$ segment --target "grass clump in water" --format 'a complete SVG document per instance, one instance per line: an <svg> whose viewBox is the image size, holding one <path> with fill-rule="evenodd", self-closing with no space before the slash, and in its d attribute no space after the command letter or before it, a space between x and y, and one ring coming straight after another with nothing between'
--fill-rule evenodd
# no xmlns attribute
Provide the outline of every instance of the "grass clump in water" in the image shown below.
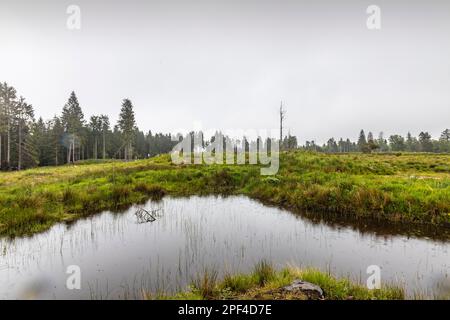
<svg viewBox="0 0 450 320"><path fill-rule="evenodd" d="M204 299L209 299L214 297L216 293L217 281L218 274L217 270L212 268L213 269L205 269L205 271L195 279L192 285L193 287L193 291L200 295Z"/></svg>
<svg viewBox="0 0 450 320"><path fill-rule="evenodd" d="M254 277L254 282L261 286L274 279L275 275L275 271L273 267L270 263L265 260L262 260L256 265L252 274L252 277Z"/></svg>
<svg viewBox="0 0 450 320"><path fill-rule="evenodd" d="M265 300L302 300L319 299L318 297L311 295L306 292L299 291L291 292L282 289L290 284L295 280L300 280L312 283L320 287L323 291L324 295L322 299L329 300L401 300L405 299L405 294L403 288L392 286L388 286L377 289L371 290L359 284L353 282L348 279L337 279L330 274L319 271L315 269L300 269L296 267L288 267L276 272L271 264L264 261L257 264L252 272L248 274L226 274L222 281L217 281L217 272L209 270L197 278L189 290L173 295L161 295L156 298L163 299L185 299L189 300L208 299L220 300L224 299ZM152 295L146 295L148 299Z"/></svg>

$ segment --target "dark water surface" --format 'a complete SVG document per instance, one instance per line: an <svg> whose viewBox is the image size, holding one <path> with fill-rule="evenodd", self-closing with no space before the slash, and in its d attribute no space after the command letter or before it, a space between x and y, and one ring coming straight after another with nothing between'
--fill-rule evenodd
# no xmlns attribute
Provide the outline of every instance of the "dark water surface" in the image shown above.
<svg viewBox="0 0 450 320"><path fill-rule="evenodd" d="M184 288L200 273L206 268L216 268L221 276L225 272L248 272L263 258L280 268L290 264L327 270L338 276L345 276L365 284L368 276L366 272L368 265L380 265L382 283L398 283L404 286L410 296L417 294L430 297L450 294L450 242L420 236L402 235L388 235L373 231L360 231L356 228L321 222L315 222L290 212L266 206L245 197L234 196L225 198L219 197L164 198L160 203L148 202L143 208L150 209L159 209L155 222L140 223L135 214L137 207L133 207L121 214L107 212L77 221L71 225L61 224L56 225L46 232L30 237L11 239L0 239L0 298L43 298L80 299L142 298L142 289L152 292L162 291L171 292ZM71 265L78 265L81 271L81 290L68 290L66 286L67 268Z"/></svg>

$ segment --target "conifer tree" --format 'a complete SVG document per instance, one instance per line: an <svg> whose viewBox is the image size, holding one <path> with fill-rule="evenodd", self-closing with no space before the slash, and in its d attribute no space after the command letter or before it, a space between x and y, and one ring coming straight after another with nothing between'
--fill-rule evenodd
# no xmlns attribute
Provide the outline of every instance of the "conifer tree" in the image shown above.
<svg viewBox="0 0 450 320"><path fill-rule="evenodd" d="M119 117L118 126L121 132L125 148L124 152L125 156L125 160L131 159L132 155L132 144L135 132L135 117L132 102L128 99L124 99L122 105L121 111Z"/></svg>
<svg viewBox="0 0 450 320"><path fill-rule="evenodd" d="M78 159L75 154L76 145L77 143L81 146L81 137L84 124L84 116L81 108L75 93L73 90L68 100L63 109L61 120L65 130L65 132L69 137L69 144L67 152L67 162L74 162Z"/></svg>
<svg viewBox="0 0 450 320"><path fill-rule="evenodd" d="M357 144L358 146L359 151L364 152L366 152L367 146L367 142L364 130L361 130L359 136Z"/></svg>

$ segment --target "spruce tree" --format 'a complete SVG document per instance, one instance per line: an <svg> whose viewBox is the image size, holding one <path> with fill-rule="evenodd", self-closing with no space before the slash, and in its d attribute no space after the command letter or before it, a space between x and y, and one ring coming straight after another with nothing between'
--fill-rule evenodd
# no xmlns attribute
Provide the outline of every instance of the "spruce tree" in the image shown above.
<svg viewBox="0 0 450 320"><path fill-rule="evenodd" d="M68 101L63 108L63 110L61 118L65 131L69 136L69 143L67 155L67 162L74 162L77 158L75 152L76 144L81 144L81 138L84 122L84 116L81 108L75 93L73 90L68 100Z"/></svg>
<svg viewBox="0 0 450 320"><path fill-rule="evenodd" d="M431 135L427 132L421 132L419 135L419 140L422 153L423 152L432 152L433 150L433 144L431 139Z"/></svg>
<svg viewBox="0 0 450 320"><path fill-rule="evenodd" d="M93 140L93 157L94 159L98 159L98 137L102 129L101 117L99 116L91 116L89 126L92 134Z"/></svg>
<svg viewBox="0 0 450 320"><path fill-rule="evenodd" d="M32 145L28 144L29 140L28 138L31 124L34 122L34 113L33 108L30 104L26 103L24 98L20 97L19 101L15 105L13 112L14 124L17 130L17 167L20 171L23 167L24 157L24 153L29 157L33 157L33 153L31 149Z"/></svg>
<svg viewBox="0 0 450 320"><path fill-rule="evenodd" d="M358 146L359 151L364 152L368 151L367 150L367 142L364 130L361 130L359 136L357 144Z"/></svg>
<svg viewBox="0 0 450 320"><path fill-rule="evenodd" d="M51 143L53 148L54 160L54 165L58 165L63 162L63 158L61 154L62 149L61 146L61 141L64 134L64 128L62 123L60 119L56 116L55 116L52 121L51 138Z"/></svg>
<svg viewBox="0 0 450 320"><path fill-rule="evenodd" d="M104 159L106 159L106 134L108 133L110 126L110 124L109 119L107 115L101 115L100 117L102 136L102 150L103 148L102 157Z"/></svg>
<svg viewBox="0 0 450 320"><path fill-rule="evenodd" d="M122 105L121 111L119 117L118 125L121 132L125 150L125 160L129 160L132 156L132 143L134 138L135 130L135 117L132 102L128 99L124 99Z"/></svg>

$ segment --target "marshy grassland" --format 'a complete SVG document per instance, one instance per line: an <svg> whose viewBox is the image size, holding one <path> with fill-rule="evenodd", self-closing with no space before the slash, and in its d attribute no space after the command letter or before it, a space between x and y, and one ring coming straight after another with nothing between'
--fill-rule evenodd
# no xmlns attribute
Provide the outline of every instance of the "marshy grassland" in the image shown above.
<svg viewBox="0 0 450 320"><path fill-rule="evenodd" d="M312 269L302 269L290 266L278 271L269 263L262 261L256 265L250 274L226 274L222 280L218 282L217 273L213 270L207 270L192 282L190 289L174 295L152 294L144 294L144 299L167 299L200 300L210 299L259 300L315 300L319 299L330 300L402 300L406 298L403 288L392 286L383 286L379 289L370 290L366 287L355 283L346 278L338 279L327 273ZM297 278L318 286L323 290L323 298L307 292L297 291L286 291L281 288L289 285Z"/></svg>
<svg viewBox="0 0 450 320"><path fill-rule="evenodd" d="M242 194L269 204L292 210L305 210L349 217L378 219L385 221L445 226L450 225L450 154L325 154L296 151L280 153L280 170L276 176L260 176L260 167L255 165L172 165L169 155L162 155L150 159L127 162L110 161L104 162L87 162L57 167L44 167L17 172L0 172L0 235L15 236L28 235L45 230L57 222L68 221L105 210L121 211L131 204L141 203L149 199L159 199L165 195L179 196L221 194Z"/></svg>

